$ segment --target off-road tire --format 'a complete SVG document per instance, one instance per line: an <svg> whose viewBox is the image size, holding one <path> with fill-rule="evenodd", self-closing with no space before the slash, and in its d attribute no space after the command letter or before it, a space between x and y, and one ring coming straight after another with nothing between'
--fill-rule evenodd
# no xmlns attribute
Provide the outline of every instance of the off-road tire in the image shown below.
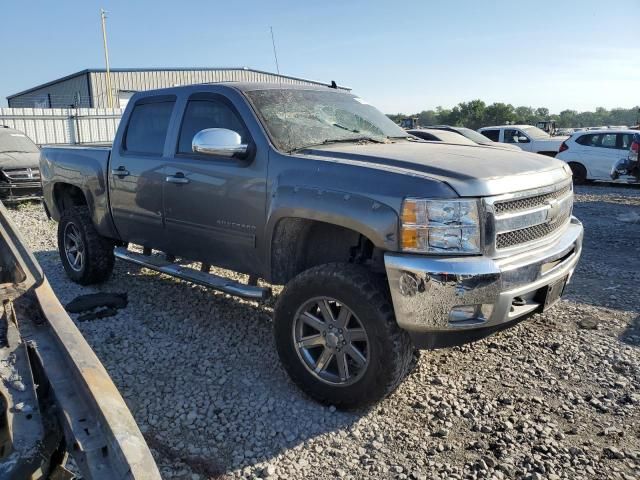
<svg viewBox="0 0 640 480"><path fill-rule="evenodd" d="M98 234L91 219L88 207L84 206L75 206L64 210L58 225L58 250L64 269L71 280L82 285L87 285L104 282L110 277L115 263L114 250L114 242ZM74 270L71 266L64 249L64 233L66 227L71 222L78 230L85 249L84 262L80 271Z"/></svg>
<svg viewBox="0 0 640 480"><path fill-rule="evenodd" d="M587 183L587 171L585 167L581 164L576 162L569 162L568 164L572 171L573 179L573 183L576 185L582 185Z"/></svg>
<svg viewBox="0 0 640 480"><path fill-rule="evenodd" d="M300 274L286 285L275 306L274 325L275 344L282 364L292 380L302 390L317 401L345 409L364 407L377 402L395 390L415 363L414 347L407 333L398 327L389 298L388 288L380 278L362 267L350 264L333 263L314 267ZM370 353L368 367L359 379L349 385L340 386L326 384L312 375L297 354L292 333L296 312L306 301L319 296L331 297L348 306L361 322L369 337Z"/></svg>

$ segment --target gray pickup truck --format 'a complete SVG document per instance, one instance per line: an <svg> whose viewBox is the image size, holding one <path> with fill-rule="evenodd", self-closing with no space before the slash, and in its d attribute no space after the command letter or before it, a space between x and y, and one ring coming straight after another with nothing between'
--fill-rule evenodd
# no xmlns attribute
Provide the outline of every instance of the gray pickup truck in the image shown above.
<svg viewBox="0 0 640 480"><path fill-rule="evenodd" d="M583 233L582 224L572 216L573 193L570 169L563 162L539 155L486 147L427 142L411 136L358 96L331 88L264 84L221 83L178 87L134 94L124 114L112 148L43 148L40 162L46 211L58 224L59 253L69 278L84 285L107 280L117 258L241 297L264 300L271 292L262 282L285 285L273 312L275 343L282 363L293 381L315 399L344 408L366 405L382 398L398 386L412 366L415 349L444 347L472 341L552 306L559 299L579 260ZM211 265L249 274L245 284L211 274Z"/></svg>

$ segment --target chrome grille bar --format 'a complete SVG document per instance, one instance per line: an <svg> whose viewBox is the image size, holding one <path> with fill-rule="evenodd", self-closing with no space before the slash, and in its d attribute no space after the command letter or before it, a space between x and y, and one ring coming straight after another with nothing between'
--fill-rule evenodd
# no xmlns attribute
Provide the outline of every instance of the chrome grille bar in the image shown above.
<svg viewBox="0 0 640 480"><path fill-rule="evenodd" d="M498 256L507 252L511 253L528 248L533 245L551 240L569 224L573 206L573 192L571 180L569 179L561 183L548 187L485 199L485 207L487 211L487 230L491 234L486 238L488 254Z"/></svg>

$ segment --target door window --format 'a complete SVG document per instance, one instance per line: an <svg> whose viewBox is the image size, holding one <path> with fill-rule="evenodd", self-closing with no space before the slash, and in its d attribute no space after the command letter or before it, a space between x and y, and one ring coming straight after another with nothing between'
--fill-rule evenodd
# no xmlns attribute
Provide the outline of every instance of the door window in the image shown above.
<svg viewBox="0 0 640 480"><path fill-rule="evenodd" d="M249 139L249 134L244 124L235 110L228 102L220 98L211 98L191 100L187 104L180 132L177 153L188 154L192 153L192 142L193 138L199 131L209 128L223 128L235 131L242 137L242 143L248 143Z"/></svg>
<svg viewBox="0 0 640 480"><path fill-rule="evenodd" d="M617 134L610 133L612 134L604 134L602 135L601 146L605 148L616 148L617 136Z"/></svg>
<svg viewBox="0 0 640 480"><path fill-rule="evenodd" d="M504 143L529 143L530 141L520 130L514 129L504 129Z"/></svg>
<svg viewBox="0 0 640 480"><path fill-rule="evenodd" d="M597 142L600 138L600 136L598 135L591 134L587 134L579 137L574 141L580 145L592 147L597 146Z"/></svg>
<svg viewBox="0 0 640 480"><path fill-rule="evenodd" d="M408 132L408 133L424 140L434 141L438 141L439 139L435 136L430 133L422 131L412 130Z"/></svg>
<svg viewBox="0 0 640 480"><path fill-rule="evenodd" d="M619 149L624 150L629 150L632 142L633 142L633 135L631 134L618 134L619 138Z"/></svg>
<svg viewBox="0 0 640 480"><path fill-rule="evenodd" d="M484 130L480 133L492 141L497 142L499 141L499 136L500 130L494 129L490 129L492 130Z"/></svg>
<svg viewBox="0 0 640 480"><path fill-rule="evenodd" d="M136 104L131 114L125 135L123 149L128 152L155 155L162 155L168 128L175 101L155 101L144 99L142 103Z"/></svg>

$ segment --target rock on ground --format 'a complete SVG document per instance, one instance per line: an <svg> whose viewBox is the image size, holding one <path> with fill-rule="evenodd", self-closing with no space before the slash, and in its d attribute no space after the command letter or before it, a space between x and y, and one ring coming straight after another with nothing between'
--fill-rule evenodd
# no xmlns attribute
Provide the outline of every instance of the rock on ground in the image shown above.
<svg viewBox="0 0 640 480"><path fill-rule="evenodd" d="M415 370L393 395L370 410L345 413L314 403L291 384L277 361L271 331L272 301L264 304L240 300L123 263L117 263L113 279L97 287L80 287L67 279L57 256L56 224L47 220L39 204L27 204L9 212L37 257L63 305L81 293L128 292L129 304L112 317L77 323L124 396L151 447L165 478L183 479L226 478L396 478L400 479L475 478L511 479L640 478L640 228L637 222L622 221L640 213L640 190L584 186L577 189L575 213L584 222L586 231L583 258L564 299L550 312L530 318L515 327L468 346L423 353Z"/></svg>

